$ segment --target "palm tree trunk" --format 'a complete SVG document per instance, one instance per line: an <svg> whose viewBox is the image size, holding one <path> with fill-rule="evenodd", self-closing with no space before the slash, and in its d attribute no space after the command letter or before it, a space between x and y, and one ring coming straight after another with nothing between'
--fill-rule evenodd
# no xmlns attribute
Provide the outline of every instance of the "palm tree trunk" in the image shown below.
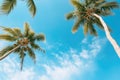
<svg viewBox="0 0 120 80"><path fill-rule="evenodd" d="M23 66L24 58L22 58L21 63L21 72L23 68Z"/></svg>
<svg viewBox="0 0 120 80"><path fill-rule="evenodd" d="M4 59L6 57L12 52L20 47L20 45L17 46L3 55L3 56L0 57L0 60Z"/></svg>
<svg viewBox="0 0 120 80"><path fill-rule="evenodd" d="M106 35L107 38L110 42L114 48L114 49L119 57L120 59L120 50L119 46L115 40L114 40L110 34L109 30L106 24L102 18L98 15L97 14L93 14L94 16L98 18L101 22L104 28Z"/></svg>

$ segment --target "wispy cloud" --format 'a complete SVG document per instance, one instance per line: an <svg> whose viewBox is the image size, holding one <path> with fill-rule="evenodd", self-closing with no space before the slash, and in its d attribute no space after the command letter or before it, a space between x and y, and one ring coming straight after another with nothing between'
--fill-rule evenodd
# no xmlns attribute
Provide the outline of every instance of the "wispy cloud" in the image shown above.
<svg viewBox="0 0 120 80"><path fill-rule="evenodd" d="M55 58L56 56L56 61L57 59L59 63L58 63L59 65L52 64L50 65L46 65L45 63L44 67L46 71L46 74L42 74L44 75L40 76L40 80L49 80L47 79L52 80L69 80L71 79L73 75L81 74L85 71L89 71L94 69L93 64L94 66L94 59L96 56L100 51L102 46L106 41L105 39L99 39L95 38L90 42L90 44L87 39L83 39L85 40L83 41L82 42L83 45L88 43L88 47L85 47L81 50L83 51L81 51L71 48L67 51L65 52L61 52L61 51L57 53L54 53Z"/></svg>
<svg viewBox="0 0 120 80"><path fill-rule="evenodd" d="M34 68L27 68L21 72L19 69L19 62L17 62L15 58L9 57L7 59L3 60L0 64L0 80L34 80L35 73L33 69Z"/></svg>
<svg viewBox="0 0 120 80"><path fill-rule="evenodd" d="M56 58L54 59L50 59L49 58L48 63L42 63L41 65L37 65L37 67L38 67L42 66L44 70L44 73L40 74L35 70L35 67L28 67L21 72L19 70L19 62L15 60L16 59L11 57L11 56L4 60L0 62L0 79L5 80L36 80L34 79L41 80L71 80L71 78L75 75L79 75L92 70L94 71L94 59L100 51L103 45L104 45L106 41L105 39L101 39L95 38L88 42L87 38L84 43L83 41L82 44L81 42L82 46L83 47L79 47L83 49L81 50L82 49L77 50L79 49L70 48L69 50L65 51L60 51L53 53L52 57L53 56ZM86 45L88 46L83 46Z"/></svg>

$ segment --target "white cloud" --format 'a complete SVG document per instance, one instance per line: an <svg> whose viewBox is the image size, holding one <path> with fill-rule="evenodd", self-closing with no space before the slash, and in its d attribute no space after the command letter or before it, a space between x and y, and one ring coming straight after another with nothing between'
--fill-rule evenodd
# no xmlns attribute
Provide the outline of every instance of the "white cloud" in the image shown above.
<svg viewBox="0 0 120 80"><path fill-rule="evenodd" d="M89 43L87 39L86 38L86 42L80 44L86 44L89 46L85 46L81 47L82 49L83 50L79 50L71 48L67 51L58 51L58 53L54 53L54 55L55 59L49 59L47 60L47 64L45 63L40 64L42 65L37 65L38 67L42 66L44 69L45 70L44 73L40 74L35 70L35 67L24 67L24 70L21 72L19 69L19 63L20 62L16 61L16 58L12 58L12 56L10 56L4 60L0 62L0 72L3 74L0 74L0 80L37 80L35 79L40 80L71 80L72 76L77 75L84 74L82 73L88 72L92 70L94 71L94 59L100 51L106 40L105 39L101 39L95 38L91 41Z"/></svg>
<svg viewBox="0 0 120 80"><path fill-rule="evenodd" d="M46 75L42 75L44 76L41 76L37 79L40 80L49 80L48 76L47 78Z"/></svg>
<svg viewBox="0 0 120 80"><path fill-rule="evenodd" d="M93 58L97 57L95 56L100 52L102 45L107 41L104 39L100 39L94 38L89 45L88 48L84 49L86 48L83 48L82 51L77 50L72 48L70 48L70 50L66 52L61 52L60 50L59 54L55 53L56 59L58 60L59 64L59 66L53 65L55 64L51 65L53 64L49 65L44 65L45 71L46 69L46 74L41 76L40 75L40 80L49 80L47 79L52 80L71 80L69 79L73 76L72 75L82 74L85 71L89 71L94 69L93 64L94 66L94 62ZM87 44L88 43L86 39L85 42L81 43L83 44ZM62 56L58 55L61 53Z"/></svg>
<svg viewBox="0 0 120 80"><path fill-rule="evenodd" d="M87 42L87 38L84 38L81 42L82 44L86 44Z"/></svg>
<svg viewBox="0 0 120 80"><path fill-rule="evenodd" d="M91 56L88 55L88 50L84 50L84 48L80 54L81 57L87 59Z"/></svg>
<svg viewBox="0 0 120 80"><path fill-rule="evenodd" d="M11 76L10 77L11 80L34 80L35 73L33 69L31 68L29 68L25 70L24 71L15 73L13 77L13 75Z"/></svg>
<svg viewBox="0 0 120 80"><path fill-rule="evenodd" d="M34 77L35 73L33 69L34 68L26 68L26 69L22 71L21 72L19 68L20 66L19 62L15 61L18 59L13 58L10 56L11 57L7 57L5 60L1 61L0 66L0 72L2 72L0 75L0 80L34 80ZM1 75L2 74L4 75Z"/></svg>

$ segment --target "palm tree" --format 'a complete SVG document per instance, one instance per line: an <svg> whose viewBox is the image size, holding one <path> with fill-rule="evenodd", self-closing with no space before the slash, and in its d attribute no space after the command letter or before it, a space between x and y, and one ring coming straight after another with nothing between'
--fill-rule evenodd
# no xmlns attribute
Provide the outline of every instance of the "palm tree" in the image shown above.
<svg viewBox="0 0 120 80"><path fill-rule="evenodd" d="M1 12L4 14L9 14L12 10L12 8L13 10L16 5L17 1L18 0L4 0L4 1L0 7L1 8ZM27 6L29 9L29 10L33 17L34 15L35 17L36 12L36 8L35 4L33 0L24 0L22 1L26 1L27 5Z"/></svg>
<svg viewBox="0 0 120 80"><path fill-rule="evenodd" d="M83 24L84 30L84 34L86 35L89 31L90 33L91 34L96 36L97 35L97 31L95 29L95 25L97 25L97 26L105 31L107 39L108 39L114 48L120 58L120 49L118 45L115 40L111 37L110 32L111 31L109 27L106 25L101 16L107 16L112 14L112 11L111 10L115 8L119 8L119 4L116 2L108 2L104 0L86 0L82 1L76 0L71 0L72 5L75 7L75 10L67 14L66 17L68 20L73 19L74 19L75 17L76 21L72 29L72 30L73 33L77 32L77 31L81 24L82 26Z"/></svg>
<svg viewBox="0 0 120 80"><path fill-rule="evenodd" d="M15 44L12 44L8 46L7 46L0 51L0 60L4 59L6 57L10 54L12 53L16 53L18 54L20 59L21 59L21 69L22 71L23 63L24 59L27 53L31 58L32 58L35 63L36 61L36 56L34 52L34 50L39 50L43 52L45 52L36 42L40 41L44 41L45 39L45 38L44 34L35 34L35 32L31 29L30 28L30 27L28 23L25 23L24 26L24 32L22 33L19 28L13 28L1 27L2 30L6 32L7 33L1 34L0 35L0 39L3 40L9 41Z"/></svg>

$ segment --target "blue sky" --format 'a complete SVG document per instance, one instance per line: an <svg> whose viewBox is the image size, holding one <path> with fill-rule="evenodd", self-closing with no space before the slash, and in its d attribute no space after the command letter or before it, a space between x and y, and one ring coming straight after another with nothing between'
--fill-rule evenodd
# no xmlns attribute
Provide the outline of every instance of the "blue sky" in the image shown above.
<svg viewBox="0 0 120 80"><path fill-rule="evenodd" d="M97 29L99 37L96 37L89 35L85 37L83 33L82 26L76 34L72 34L71 30L74 22L74 20L67 21L65 18L65 14L72 11L74 9L73 8L70 3L69 0L35 0L35 4L37 5L37 13L35 17L33 19L31 16L24 1L18 1L17 5L13 11L8 15L0 15L0 25L4 26L13 27L18 27L23 30L23 25L26 21L30 24L32 29L37 33L44 33L46 37L46 42L44 43L40 43L41 46L46 50L46 54L42 54L41 52L36 52L37 57L37 61L35 65L29 57L26 57L24 64L24 68L22 72L20 70L19 58L16 54L12 54L0 62L0 80L114 80L119 80L120 76L119 77L120 69L120 59L109 42L106 38L104 31ZM119 20L120 16L120 9L118 10L114 10L114 15L106 17L102 17L105 21L111 28L113 32L111 34L118 43L120 46L120 38L119 40L120 34ZM2 46L6 46L10 43L1 40L0 45L0 49L4 48ZM120 4L120 0L115 0L118 1ZM0 2L1 4L2 0Z"/></svg>

